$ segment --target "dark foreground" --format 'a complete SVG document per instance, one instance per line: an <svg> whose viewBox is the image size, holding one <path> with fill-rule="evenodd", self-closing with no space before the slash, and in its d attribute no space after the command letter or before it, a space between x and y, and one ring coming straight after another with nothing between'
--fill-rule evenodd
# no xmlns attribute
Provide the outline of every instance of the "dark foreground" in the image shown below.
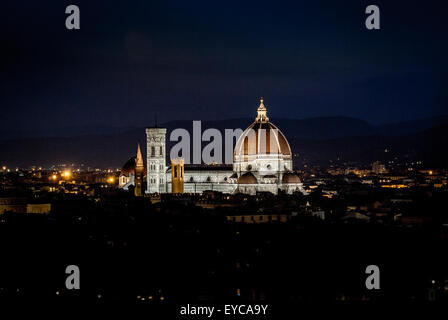
<svg viewBox="0 0 448 320"><path fill-rule="evenodd" d="M273 222L255 224L239 223L227 220L220 210L209 210L175 202L153 205L146 199L128 198L109 205L98 205L84 200L75 200L47 215L5 214L1 216L0 233L0 298L13 300L34 299L56 302L125 302L167 309L175 315L185 305L265 304L283 311L307 304L362 304L439 301L446 302L448 273L446 232L442 224L432 223L409 227L390 224L366 223L351 221L329 221L299 213L286 222ZM381 290L367 290L365 285L367 265L377 265L381 271ZM65 267L76 264L80 270L80 290L67 290Z"/></svg>

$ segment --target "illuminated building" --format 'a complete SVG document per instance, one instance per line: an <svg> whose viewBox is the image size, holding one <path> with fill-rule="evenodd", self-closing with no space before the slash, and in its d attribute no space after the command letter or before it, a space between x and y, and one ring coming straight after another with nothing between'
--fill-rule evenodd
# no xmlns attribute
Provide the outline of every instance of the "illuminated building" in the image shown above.
<svg viewBox="0 0 448 320"><path fill-rule="evenodd" d="M134 192L136 196L140 196L143 194L143 190L146 173L146 167L144 166L143 157L141 151L140 146L138 143L137 151L137 155L131 158L125 163L120 172L118 179L118 187L125 190L128 190L130 186L135 186ZM110 181L110 177L108 180L109 183L112 183L116 180Z"/></svg>
<svg viewBox="0 0 448 320"><path fill-rule="evenodd" d="M303 191L301 182L299 178L292 170L292 154L291 149L287 140L283 133L271 122L267 116L267 110L263 103L263 99L261 99L255 120L243 133L239 138L234 149L233 176L236 180L237 184L237 192L254 194L258 191L267 191L276 194L279 189L289 193L296 191Z"/></svg>
<svg viewBox="0 0 448 320"><path fill-rule="evenodd" d="M176 159L168 168L166 164L166 128L161 128L156 125L146 129L147 145L146 170L147 174L146 181L147 185L146 192L150 194L159 193L200 193L209 190L227 193L238 193L255 194L259 192L269 192L277 194L279 190L290 194L297 191L305 193L303 186L298 176L293 172L292 163L292 152L285 135L268 119L266 107L261 99L255 120L239 137L234 149L233 166L210 164L212 165L197 165L185 166ZM135 173L137 169L136 163L143 163L139 160L140 148L138 146L137 157L132 158L124 165L119 178L119 187L126 190L132 185L136 185L136 196L140 181L136 178Z"/></svg>
<svg viewBox="0 0 448 320"><path fill-rule="evenodd" d="M184 191L184 159L171 159L171 169L172 193L183 193Z"/></svg>
<svg viewBox="0 0 448 320"><path fill-rule="evenodd" d="M167 187L166 149L166 128L159 128L156 123L154 127L146 129L147 143L147 161L146 165L147 171L147 193L161 193L168 192Z"/></svg>
<svg viewBox="0 0 448 320"><path fill-rule="evenodd" d="M378 175L378 174L382 174L387 173L387 171L385 165L380 163L381 162L377 161L372 164L372 172Z"/></svg>

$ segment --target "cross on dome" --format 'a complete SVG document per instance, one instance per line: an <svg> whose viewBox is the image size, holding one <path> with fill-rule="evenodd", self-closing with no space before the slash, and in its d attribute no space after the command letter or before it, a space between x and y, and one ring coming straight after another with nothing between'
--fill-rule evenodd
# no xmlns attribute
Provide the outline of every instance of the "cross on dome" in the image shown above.
<svg viewBox="0 0 448 320"><path fill-rule="evenodd" d="M255 121L260 122L268 122L269 120L269 118L267 116L267 110L265 106L264 105L263 101L264 101L262 97L260 100L260 104L257 110L257 116L255 120Z"/></svg>

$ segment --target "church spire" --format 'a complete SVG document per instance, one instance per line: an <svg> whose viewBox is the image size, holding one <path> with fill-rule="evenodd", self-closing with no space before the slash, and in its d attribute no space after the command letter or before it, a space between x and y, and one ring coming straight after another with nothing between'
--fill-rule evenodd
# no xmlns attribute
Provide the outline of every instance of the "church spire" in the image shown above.
<svg viewBox="0 0 448 320"><path fill-rule="evenodd" d="M143 159L140 147L140 144L138 143L136 159L135 159L134 180L134 185L135 187L134 191L134 195L140 197L143 195L143 184L144 170L144 166Z"/></svg>
<svg viewBox="0 0 448 320"><path fill-rule="evenodd" d="M263 101L264 101L262 97L260 100L260 104L257 111L257 116L255 120L255 121L260 122L268 122L269 120L269 118L267 116L267 110L265 106L264 105Z"/></svg>
<svg viewBox="0 0 448 320"><path fill-rule="evenodd" d="M139 142L138 145L136 159L136 167L144 167L143 159L140 147L140 146Z"/></svg>

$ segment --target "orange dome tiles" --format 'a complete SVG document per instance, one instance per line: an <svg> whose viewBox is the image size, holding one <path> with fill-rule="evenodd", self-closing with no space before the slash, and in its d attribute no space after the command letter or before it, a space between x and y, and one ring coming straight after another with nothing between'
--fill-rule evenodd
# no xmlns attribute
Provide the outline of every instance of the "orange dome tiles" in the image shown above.
<svg viewBox="0 0 448 320"><path fill-rule="evenodd" d="M120 172L120 175L123 176L123 175L129 177L130 174L135 174L136 162L137 157L135 156L133 157L131 157L123 166ZM144 165L144 174L146 175L147 168Z"/></svg>
<svg viewBox="0 0 448 320"><path fill-rule="evenodd" d="M239 178L238 179L238 184L256 184L258 183L256 178L255 177L251 172L248 172L244 174Z"/></svg>
<svg viewBox="0 0 448 320"><path fill-rule="evenodd" d="M285 173L283 176L282 182L285 183L301 183L300 178L294 173L288 172L290 173Z"/></svg>
<svg viewBox="0 0 448 320"><path fill-rule="evenodd" d="M256 121L249 126L243 133L238 140L234 151L234 155L245 155L268 154L276 154L291 155L291 149L283 133L271 122L258 122Z"/></svg>
<svg viewBox="0 0 448 320"><path fill-rule="evenodd" d="M129 174L134 173L135 169L135 165L136 165L135 161L136 157L132 157L125 163L121 170L120 176L121 175L129 176Z"/></svg>

